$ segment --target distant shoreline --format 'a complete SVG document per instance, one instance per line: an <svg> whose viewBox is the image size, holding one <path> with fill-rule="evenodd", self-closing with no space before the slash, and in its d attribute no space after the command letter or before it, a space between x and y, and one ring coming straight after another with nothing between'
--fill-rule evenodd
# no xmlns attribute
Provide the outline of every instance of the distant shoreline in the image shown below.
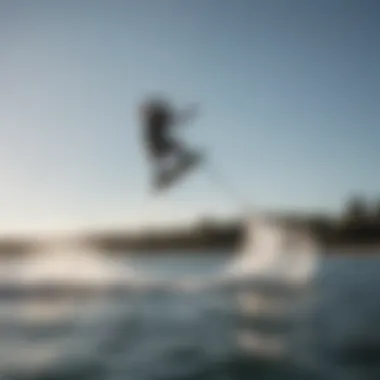
<svg viewBox="0 0 380 380"><path fill-rule="evenodd" d="M243 221L237 220L226 223L210 220L212 221L203 221L192 227L163 230L153 230L136 233L126 231L117 233L112 231L91 233L80 238L82 245L105 252L107 254L137 254L141 252L153 254L160 254L160 252L174 252L178 254L204 254L211 255L217 252L224 251L235 252L244 238L245 228ZM342 222L331 218L315 217L282 217L286 224L308 229L325 248L346 252L365 249L367 251L380 249L380 219L362 220L357 220ZM41 240L25 239L17 238L0 239L0 256L11 256L28 254L39 249L41 245Z"/></svg>

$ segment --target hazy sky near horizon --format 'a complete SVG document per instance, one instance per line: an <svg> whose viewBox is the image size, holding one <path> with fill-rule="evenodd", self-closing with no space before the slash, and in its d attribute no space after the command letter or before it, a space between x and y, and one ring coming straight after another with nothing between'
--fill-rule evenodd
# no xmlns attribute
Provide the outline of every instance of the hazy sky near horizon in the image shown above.
<svg viewBox="0 0 380 380"><path fill-rule="evenodd" d="M367 0L159 0L80 0L54 1L0 0L0 179L0 231L35 231L117 226L176 221L211 214L228 214L238 211L239 205L203 171L195 172L164 198L153 200L148 191L148 169L141 149L136 106L145 95L154 92L165 92L179 107L195 101L201 105L201 116L185 130L188 140L207 149L212 163L234 187L261 208L314 209L338 209L347 195L358 192L372 197L380 193L380 177L377 165L380 160L380 70L380 2Z"/></svg>

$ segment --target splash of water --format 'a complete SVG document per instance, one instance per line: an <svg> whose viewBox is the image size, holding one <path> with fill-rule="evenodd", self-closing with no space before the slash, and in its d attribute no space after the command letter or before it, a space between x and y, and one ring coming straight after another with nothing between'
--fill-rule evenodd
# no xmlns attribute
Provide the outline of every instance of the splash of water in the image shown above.
<svg viewBox="0 0 380 380"><path fill-rule="evenodd" d="M18 268L15 268L13 276L17 280L19 284L29 285L38 284L69 284L73 285L78 284L92 284L96 285L117 284L132 280L135 276L133 270L120 265L116 262L96 252L74 244L55 244L51 245L47 245L43 251L37 252L21 262L19 264Z"/></svg>
<svg viewBox="0 0 380 380"><path fill-rule="evenodd" d="M314 238L303 228L291 226L277 219L266 217L255 217L247 222L246 234L241 251L237 258L230 263L227 269L227 274L234 277L240 277L256 275L302 281L310 277L316 266L318 258L318 245Z"/></svg>

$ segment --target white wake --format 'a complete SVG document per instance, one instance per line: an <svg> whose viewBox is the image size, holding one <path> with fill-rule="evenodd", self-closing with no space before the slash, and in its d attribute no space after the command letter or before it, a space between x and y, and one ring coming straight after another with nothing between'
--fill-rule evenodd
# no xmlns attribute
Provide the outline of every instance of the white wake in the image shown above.
<svg viewBox="0 0 380 380"><path fill-rule="evenodd" d="M236 258L228 265L227 272L228 276L239 278L250 276L261 276L298 282L304 281L311 277L316 269L319 258L319 247L317 242L313 237L311 233L304 228L299 226L293 226L283 221L269 217L254 217L247 221L245 236L241 249Z"/></svg>

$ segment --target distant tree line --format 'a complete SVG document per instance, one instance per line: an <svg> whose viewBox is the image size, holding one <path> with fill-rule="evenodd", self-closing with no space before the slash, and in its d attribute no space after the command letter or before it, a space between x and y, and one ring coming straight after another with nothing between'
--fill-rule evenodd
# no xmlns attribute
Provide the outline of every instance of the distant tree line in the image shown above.
<svg viewBox="0 0 380 380"><path fill-rule="evenodd" d="M172 228L164 230L146 230L136 233L126 231L119 233L112 231L94 233L83 237L83 242L89 246L103 251L107 253L119 253L147 251L155 252L162 251L174 251L179 253L189 251L201 253L205 251L211 252L223 249L233 252L236 246L239 245L245 234L245 221L241 219L232 220L228 222L223 222L217 219L206 218L199 221L196 225L185 227ZM288 224L295 226L306 227L322 243L329 245L356 245L361 244L380 245L380 201L371 201L361 196L353 196L347 200L340 214L336 215L307 215L303 214L297 215L286 213L278 216ZM13 238L0 238L0 254L12 256L19 254L25 254L35 249L36 245L31 239Z"/></svg>
<svg viewBox="0 0 380 380"><path fill-rule="evenodd" d="M16 238L6 238L0 239L0 253L3 257L6 256L13 257L16 255L22 255L30 253L36 246L35 242L31 239L24 239L14 237Z"/></svg>
<svg viewBox="0 0 380 380"><path fill-rule="evenodd" d="M162 231L145 231L139 234L124 233L118 234L109 233L107 234L98 234L94 236L88 236L86 240L88 244L107 252L122 253L128 250L129 252L138 251L170 251L185 252L190 250L194 252L200 252L203 250L208 250L229 249L237 245L241 239L243 230L240 222L235 222L219 226L217 222L203 221L195 227L185 229L181 228Z"/></svg>
<svg viewBox="0 0 380 380"><path fill-rule="evenodd" d="M319 240L329 245L342 245L346 246L365 245L380 245L380 201L372 201L360 196L351 196L345 203L340 215L330 220L317 228Z"/></svg>
<svg viewBox="0 0 380 380"><path fill-rule="evenodd" d="M343 221L347 223L355 223L367 221L371 221L373 222L380 221L380 200L371 201L363 197L359 196L352 196L346 203L343 215Z"/></svg>

